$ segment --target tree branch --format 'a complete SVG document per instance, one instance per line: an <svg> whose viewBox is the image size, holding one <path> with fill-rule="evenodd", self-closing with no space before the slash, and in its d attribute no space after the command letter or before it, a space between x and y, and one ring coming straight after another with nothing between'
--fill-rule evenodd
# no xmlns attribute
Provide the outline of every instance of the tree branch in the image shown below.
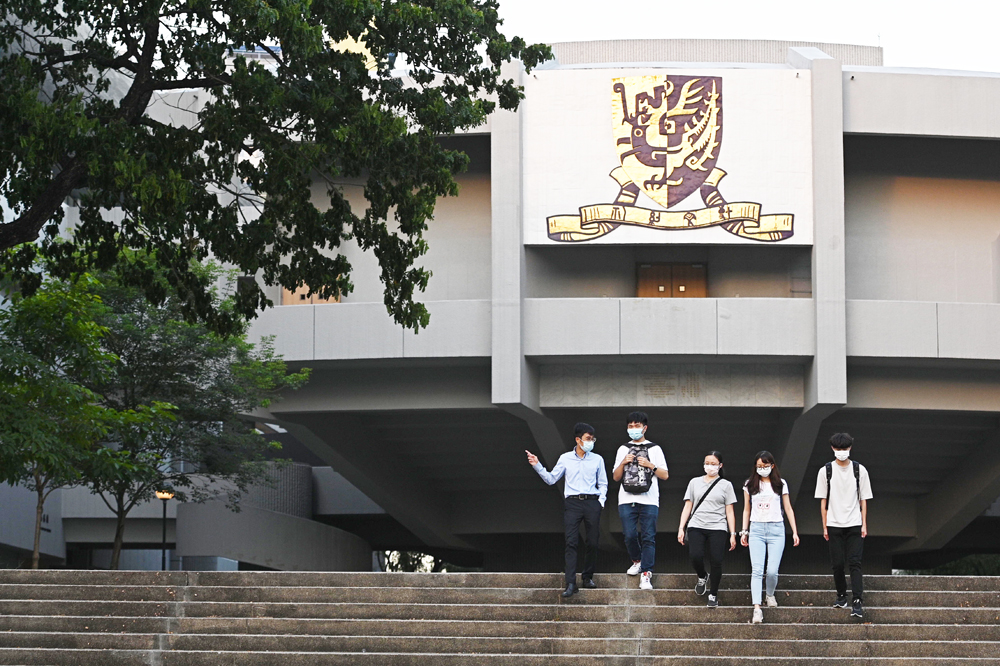
<svg viewBox="0 0 1000 666"><path fill-rule="evenodd" d="M50 182L41 195L36 198L30 209L9 223L0 225L0 250L36 240L41 229L61 206L66 196L83 183L87 170L84 162L75 157L69 160L66 166Z"/></svg>

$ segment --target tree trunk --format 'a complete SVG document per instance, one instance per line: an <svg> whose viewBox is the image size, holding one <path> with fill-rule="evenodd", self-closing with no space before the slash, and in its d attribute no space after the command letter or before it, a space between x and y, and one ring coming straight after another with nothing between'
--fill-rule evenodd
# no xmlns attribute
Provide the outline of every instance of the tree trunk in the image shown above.
<svg viewBox="0 0 1000 666"><path fill-rule="evenodd" d="M37 501L36 506L36 514L34 534L34 541L32 557L32 569L38 569L40 557L40 540L41 526L44 510L44 503L46 498L44 486L36 486Z"/></svg>
<svg viewBox="0 0 1000 666"><path fill-rule="evenodd" d="M124 505L124 495L120 495L116 497L116 530L110 566L111 569L116 570L119 568L119 561L123 543L125 527L125 521L127 514Z"/></svg>

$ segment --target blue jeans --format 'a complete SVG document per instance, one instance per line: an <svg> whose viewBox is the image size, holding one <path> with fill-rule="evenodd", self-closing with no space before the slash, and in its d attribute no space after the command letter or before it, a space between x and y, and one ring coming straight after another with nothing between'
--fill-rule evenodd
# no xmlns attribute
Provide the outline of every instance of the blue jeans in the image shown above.
<svg viewBox="0 0 1000 666"><path fill-rule="evenodd" d="M641 568L643 572L652 571L655 561L655 546L656 526L658 515L658 506L639 503L619 504L619 514L622 522L625 545L632 562L641 561Z"/></svg>
<svg viewBox="0 0 1000 666"><path fill-rule="evenodd" d="M752 603L759 606L762 602L762 580L764 576L765 556L767 561L766 584L767 596L774 596L778 578L779 567L785 544L785 531L783 522L753 522L750 527L748 540L752 567L751 582Z"/></svg>

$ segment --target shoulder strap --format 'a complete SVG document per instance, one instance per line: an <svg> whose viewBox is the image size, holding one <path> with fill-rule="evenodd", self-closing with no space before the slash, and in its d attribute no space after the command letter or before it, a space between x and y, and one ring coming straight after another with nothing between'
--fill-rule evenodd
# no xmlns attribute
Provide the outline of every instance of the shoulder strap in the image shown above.
<svg viewBox="0 0 1000 666"><path fill-rule="evenodd" d="M826 497L829 501L830 494L832 474L832 462L827 462L825 466L826 472L827 487L826 492Z"/></svg>
<svg viewBox="0 0 1000 666"><path fill-rule="evenodd" d="M712 491L717 484L722 480L722 477L720 476L710 485L706 492L705 492L694 506L691 512L688 517L688 521L689 523L691 518L700 506L701 504Z"/></svg>
<svg viewBox="0 0 1000 666"><path fill-rule="evenodd" d="M852 461L853 468L854 474L856 481L857 492L859 504L860 508L861 497L860 490L860 464L856 461Z"/></svg>

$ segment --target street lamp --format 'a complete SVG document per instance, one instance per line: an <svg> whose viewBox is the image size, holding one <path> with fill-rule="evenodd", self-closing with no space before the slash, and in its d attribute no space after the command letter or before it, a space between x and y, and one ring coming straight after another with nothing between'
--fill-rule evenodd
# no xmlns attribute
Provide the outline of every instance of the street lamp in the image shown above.
<svg viewBox="0 0 1000 666"><path fill-rule="evenodd" d="M167 531L167 502L174 497L174 492L170 490L165 489L156 491L155 492L156 497L163 501L162 539L161 566L161 570L167 570L166 553Z"/></svg>

